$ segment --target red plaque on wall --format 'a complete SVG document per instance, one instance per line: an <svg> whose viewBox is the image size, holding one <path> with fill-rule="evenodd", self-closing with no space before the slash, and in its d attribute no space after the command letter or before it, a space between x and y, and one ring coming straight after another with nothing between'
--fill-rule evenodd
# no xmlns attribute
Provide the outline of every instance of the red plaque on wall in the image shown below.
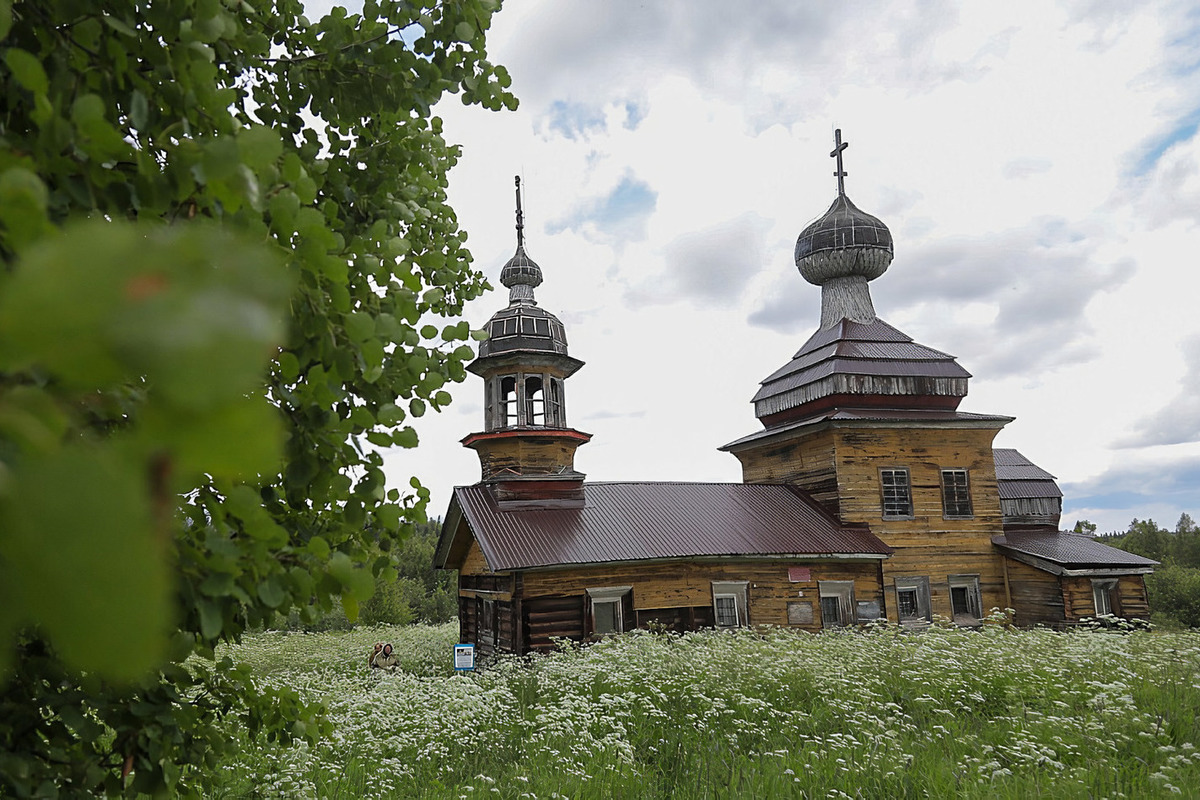
<svg viewBox="0 0 1200 800"><path fill-rule="evenodd" d="M789 582L809 582L811 579L811 572L810 568L804 567L788 567L788 576Z"/></svg>

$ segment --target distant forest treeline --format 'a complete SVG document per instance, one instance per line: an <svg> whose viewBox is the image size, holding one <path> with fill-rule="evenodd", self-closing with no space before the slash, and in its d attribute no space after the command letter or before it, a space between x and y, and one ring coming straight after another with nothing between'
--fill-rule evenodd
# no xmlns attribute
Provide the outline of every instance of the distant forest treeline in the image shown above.
<svg viewBox="0 0 1200 800"><path fill-rule="evenodd" d="M1143 520L1134 519L1124 533L1104 535L1097 537L1109 545L1159 561L1163 565L1145 579L1154 622L1161 627L1183 627L1200 628L1200 529L1189 514L1183 513L1173 531L1161 528L1151 519ZM1076 523L1076 532L1095 533L1095 526L1085 519Z"/></svg>

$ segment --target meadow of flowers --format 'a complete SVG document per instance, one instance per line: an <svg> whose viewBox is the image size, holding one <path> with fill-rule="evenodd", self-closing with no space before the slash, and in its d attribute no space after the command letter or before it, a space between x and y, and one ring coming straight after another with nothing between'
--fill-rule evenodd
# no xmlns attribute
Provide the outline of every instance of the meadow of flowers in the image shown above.
<svg viewBox="0 0 1200 800"><path fill-rule="evenodd" d="M505 660L472 674L453 674L450 657L458 628L453 624L315 634L268 632L248 637L226 654L250 664L267 684L286 685L326 704L335 732L317 746L278 746L229 731L242 745L239 758L205 779L208 797L594 798L843 797L1200 797L1200 633L1015 630L997 623L975 632L942 627L914 634L889 626L814 635L782 629L750 629L682 635L637 632L582 648L567 646L547 656ZM394 642L404 662L395 673L367 669L370 644L385 639Z"/></svg>

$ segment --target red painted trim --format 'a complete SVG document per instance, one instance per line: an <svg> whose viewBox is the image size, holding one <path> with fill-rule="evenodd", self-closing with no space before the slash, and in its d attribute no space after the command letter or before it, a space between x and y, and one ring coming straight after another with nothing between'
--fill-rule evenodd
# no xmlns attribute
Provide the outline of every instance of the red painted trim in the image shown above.
<svg viewBox="0 0 1200 800"><path fill-rule="evenodd" d="M553 439L565 439L572 440L580 444L590 441L593 435L572 429L556 429L527 427L506 429L497 431L472 433L460 441L465 447L470 447L477 442L524 438Z"/></svg>

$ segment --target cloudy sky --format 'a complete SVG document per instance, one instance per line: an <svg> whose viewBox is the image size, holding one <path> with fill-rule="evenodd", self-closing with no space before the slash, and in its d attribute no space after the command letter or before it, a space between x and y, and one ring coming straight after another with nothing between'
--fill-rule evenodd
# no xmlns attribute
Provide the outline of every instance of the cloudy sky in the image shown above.
<svg viewBox="0 0 1200 800"><path fill-rule="evenodd" d="M524 176L528 251L545 272L537 301L565 322L572 352L587 365L567 382L568 423L595 436L577 453L576 466L594 480L739 481L739 462L716 447L760 428L749 402L761 379L786 362L818 325L820 290L801 279L791 257L797 234L828 207L836 192L830 149L835 126L844 131L848 196L894 232L896 260L871 287L877 314L924 344L951 353L974 375L961 410L1016 416L995 445L1016 448L1058 477L1065 494L1063 526L1088 517L1104 530L1123 530L1135 516L1173 527L1182 511L1200 517L1200 134L1200 4L1079 2L914 3L552 2L513 0L497 16L489 36L489 55L510 70L521 108L513 114L467 109L453 97L437 109L464 157L451 174L451 196L477 264L498 288L498 272L513 250L513 174ZM482 385L472 375L443 414L422 419L420 450L388 456L389 478L400 487L414 471L434 493L434 513L443 513L451 487L479 480L478 458L457 441L482 427ZM471 304L467 313L477 327L507 302L503 288Z"/></svg>

